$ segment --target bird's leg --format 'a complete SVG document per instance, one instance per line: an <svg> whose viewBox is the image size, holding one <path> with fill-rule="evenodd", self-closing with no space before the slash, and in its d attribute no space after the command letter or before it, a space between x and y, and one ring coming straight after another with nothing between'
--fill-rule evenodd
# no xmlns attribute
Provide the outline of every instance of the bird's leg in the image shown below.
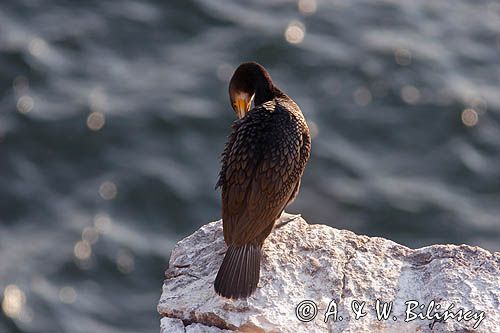
<svg viewBox="0 0 500 333"><path fill-rule="evenodd" d="M275 229L281 228L283 226L287 224L292 221L301 217L301 214L290 214L283 211L280 217L276 220L275 225Z"/></svg>

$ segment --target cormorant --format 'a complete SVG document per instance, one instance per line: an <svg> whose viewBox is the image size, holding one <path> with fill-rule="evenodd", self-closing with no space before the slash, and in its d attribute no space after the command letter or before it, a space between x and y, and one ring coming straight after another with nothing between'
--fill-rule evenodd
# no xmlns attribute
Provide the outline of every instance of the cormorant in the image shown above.
<svg viewBox="0 0 500 333"><path fill-rule="evenodd" d="M300 109L293 100L274 85L269 74L264 67L255 62L248 62L240 65L234 73L229 85L229 92L231 104L239 119L234 122L222 156L222 165L217 186L222 188L222 211L224 239L228 248L214 283L215 291L223 297L235 299L248 297L255 291L259 280L261 252L262 245L272 230L275 222L280 216L287 205L293 201L299 190L301 177L310 154L311 140L308 127ZM251 109L252 98L255 107Z"/></svg>

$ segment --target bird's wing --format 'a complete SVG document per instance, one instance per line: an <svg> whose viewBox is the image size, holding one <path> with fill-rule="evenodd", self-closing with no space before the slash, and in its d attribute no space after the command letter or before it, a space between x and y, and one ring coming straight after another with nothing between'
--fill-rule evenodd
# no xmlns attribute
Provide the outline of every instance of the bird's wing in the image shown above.
<svg viewBox="0 0 500 333"><path fill-rule="evenodd" d="M305 165L301 157L301 148L304 142L299 125L291 120L291 115L286 112L269 112L265 110L254 109L236 124L223 154L223 164L218 185L222 185L222 204L224 227L224 236L227 244L243 244L258 241L263 241L261 234L271 230L274 222L279 216L291 197L302 174Z"/></svg>

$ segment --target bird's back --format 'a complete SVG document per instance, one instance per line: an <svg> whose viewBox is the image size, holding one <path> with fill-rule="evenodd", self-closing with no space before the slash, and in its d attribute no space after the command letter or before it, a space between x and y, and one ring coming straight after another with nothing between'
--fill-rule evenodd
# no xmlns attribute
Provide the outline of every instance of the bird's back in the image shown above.
<svg viewBox="0 0 500 333"><path fill-rule="evenodd" d="M262 243L269 233L273 224L293 196L309 156L310 140L308 129L300 110L293 101L288 98L276 98L252 109L244 118L235 122L223 155L223 163L219 181L222 188L222 195L224 230L225 241L229 244L242 244L250 242Z"/></svg>

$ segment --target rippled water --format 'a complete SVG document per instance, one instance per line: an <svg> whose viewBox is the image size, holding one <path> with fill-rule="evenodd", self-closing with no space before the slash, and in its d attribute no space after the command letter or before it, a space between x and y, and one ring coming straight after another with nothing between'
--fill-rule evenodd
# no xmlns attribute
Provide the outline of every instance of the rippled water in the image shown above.
<svg viewBox="0 0 500 333"><path fill-rule="evenodd" d="M413 247L437 243L466 243L500 251L500 4L493 1L303 1L211 1L67 1L19 0L0 3L0 293L2 297L0 332L157 332L159 324L155 309L170 250L175 242L203 224L219 218L219 194L213 190L219 167L219 156L234 117L227 100L227 82L235 66L246 60L257 60L268 68L277 84L300 104L314 134L312 157L303 179L301 195L288 211L301 213L310 223L322 223L368 235L383 236Z"/></svg>

